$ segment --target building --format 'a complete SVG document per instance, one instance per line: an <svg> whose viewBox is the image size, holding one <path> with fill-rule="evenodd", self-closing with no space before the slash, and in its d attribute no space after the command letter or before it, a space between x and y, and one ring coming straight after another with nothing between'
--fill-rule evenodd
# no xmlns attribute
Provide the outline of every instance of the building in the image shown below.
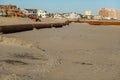
<svg viewBox="0 0 120 80"><path fill-rule="evenodd" d="M47 18L48 17L47 12L48 11L42 10L37 10L37 15L41 17L42 18Z"/></svg>
<svg viewBox="0 0 120 80"><path fill-rule="evenodd" d="M120 20L120 11L118 9L117 12L117 19Z"/></svg>
<svg viewBox="0 0 120 80"><path fill-rule="evenodd" d="M92 11L88 10L86 11L85 12L86 17L87 16L91 16L92 15Z"/></svg>
<svg viewBox="0 0 120 80"><path fill-rule="evenodd" d="M35 14L37 13L37 9L24 9L28 11L28 13Z"/></svg>
<svg viewBox="0 0 120 80"><path fill-rule="evenodd" d="M69 18L80 18L80 15L76 13L71 13L69 16Z"/></svg>
<svg viewBox="0 0 120 80"><path fill-rule="evenodd" d="M98 15L94 15L93 18L95 20L101 20L102 18L102 17Z"/></svg>
<svg viewBox="0 0 120 80"><path fill-rule="evenodd" d="M59 13L55 13L53 16L53 18L57 18L62 19L63 17L63 15Z"/></svg>
<svg viewBox="0 0 120 80"><path fill-rule="evenodd" d="M15 16L15 13L18 12L19 12L19 10L16 5L0 5L0 10L2 11L2 15L11 16Z"/></svg>
<svg viewBox="0 0 120 80"><path fill-rule="evenodd" d="M120 11L116 10L117 9L107 8L102 8L99 10L99 14L98 12L99 16L100 16L104 19L120 19Z"/></svg>
<svg viewBox="0 0 120 80"><path fill-rule="evenodd" d="M3 11L1 9L0 11L0 16L2 16L3 15Z"/></svg>
<svg viewBox="0 0 120 80"><path fill-rule="evenodd" d="M80 14L75 13L71 12L73 13L63 13L64 18L72 19L76 19L81 18Z"/></svg>
<svg viewBox="0 0 120 80"><path fill-rule="evenodd" d="M66 18L76 19L80 18L80 15L76 13L69 13L69 14Z"/></svg>
<svg viewBox="0 0 120 80"><path fill-rule="evenodd" d="M28 10L24 9L20 9L21 12L26 15L30 14Z"/></svg>
<svg viewBox="0 0 120 80"><path fill-rule="evenodd" d="M37 14L37 9L27 9L23 8L25 9L20 9L21 12L26 16L33 14L37 15L35 14Z"/></svg>
<svg viewBox="0 0 120 80"><path fill-rule="evenodd" d="M91 10L87 10L86 12L85 10L85 18L88 19L92 19L93 15L92 17L92 11Z"/></svg>
<svg viewBox="0 0 120 80"><path fill-rule="evenodd" d="M0 5L0 9L3 10L17 10L18 9L16 5Z"/></svg>

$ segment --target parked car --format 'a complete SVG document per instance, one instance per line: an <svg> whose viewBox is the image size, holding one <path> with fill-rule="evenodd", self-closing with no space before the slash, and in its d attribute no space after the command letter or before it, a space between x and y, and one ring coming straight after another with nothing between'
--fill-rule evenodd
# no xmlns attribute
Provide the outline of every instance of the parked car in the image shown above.
<svg viewBox="0 0 120 80"><path fill-rule="evenodd" d="M40 18L40 16L39 18L37 14L30 14L26 16L29 17L27 18L34 19L37 23L37 21L41 21Z"/></svg>

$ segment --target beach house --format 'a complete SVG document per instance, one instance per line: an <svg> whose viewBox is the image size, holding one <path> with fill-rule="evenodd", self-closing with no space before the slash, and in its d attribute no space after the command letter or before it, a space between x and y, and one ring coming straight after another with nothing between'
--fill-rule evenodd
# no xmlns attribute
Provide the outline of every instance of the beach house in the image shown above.
<svg viewBox="0 0 120 80"><path fill-rule="evenodd" d="M18 9L16 5L0 5L0 9L2 13L0 13L4 16L15 16L15 13L19 12L19 7Z"/></svg>
<svg viewBox="0 0 120 80"><path fill-rule="evenodd" d="M76 19L80 18L80 15L76 13L72 13L74 12L70 13L69 14L66 18Z"/></svg>
<svg viewBox="0 0 120 80"><path fill-rule="evenodd" d="M26 15L33 14L37 14L37 9L21 9L21 12Z"/></svg>
<svg viewBox="0 0 120 80"><path fill-rule="evenodd" d="M42 10L37 10L37 15L42 18L47 18L48 17L47 12L48 11Z"/></svg>

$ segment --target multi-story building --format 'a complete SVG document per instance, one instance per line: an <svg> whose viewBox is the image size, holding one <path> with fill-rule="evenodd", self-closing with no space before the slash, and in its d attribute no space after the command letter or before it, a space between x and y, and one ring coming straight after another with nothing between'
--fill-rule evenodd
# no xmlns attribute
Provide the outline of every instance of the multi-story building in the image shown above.
<svg viewBox="0 0 120 80"><path fill-rule="evenodd" d="M92 11L91 10L87 10L86 12L85 10L85 15L84 15L86 19L92 19L93 15L92 17Z"/></svg>
<svg viewBox="0 0 120 80"><path fill-rule="evenodd" d="M117 17L120 21L120 11L117 10Z"/></svg>
<svg viewBox="0 0 120 80"><path fill-rule="evenodd" d="M117 9L106 8L102 8L99 10L99 14L98 12L99 16L100 16L104 19L120 19L120 13L119 15L120 11L116 10Z"/></svg>
<svg viewBox="0 0 120 80"><path fill-rule="evenodd" d="M0 10L1 10L3 15L12 16L14 16L16 12L19 12L19 10L16 5L0 5Z"/></svg>
<svg viewBox="0 0 120 80"><path fill-rule="evenodd" d="M16 10L17 8L17 6L15 5L0 5L0 9L5 10Z"/></svg>
<svg viewBox="0 0 120 80"><path fill-rule="evenodd" d="M88 11L85 11L85 15L90 16L92 15L92 12L90 10L86 10Z"/></svg>

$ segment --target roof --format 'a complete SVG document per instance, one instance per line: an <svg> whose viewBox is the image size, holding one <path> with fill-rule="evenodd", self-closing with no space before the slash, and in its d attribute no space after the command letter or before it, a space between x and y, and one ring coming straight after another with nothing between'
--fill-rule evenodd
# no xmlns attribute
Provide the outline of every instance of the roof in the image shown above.
<svg viewBox="0 0 120 80"><path fill-rule="evenodd" d="M30 12L31 12L31 11L36 13L37 11L37 9L24 9L26 10Z"/></svg>
<svg viewBox="0 0 120 80"><path fill-rule="evenodd" d="M2 7L5 6L3 7L7 6L18 7L15 5L0 5L0 7Z"/></svg>

